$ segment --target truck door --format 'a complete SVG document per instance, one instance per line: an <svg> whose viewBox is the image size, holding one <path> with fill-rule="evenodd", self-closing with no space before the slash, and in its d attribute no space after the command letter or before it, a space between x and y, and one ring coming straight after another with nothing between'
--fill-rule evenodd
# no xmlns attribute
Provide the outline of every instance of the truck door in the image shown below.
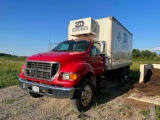
<svg viewBox="0 0 160 120"><path fill-rule="evenodd" d="M100 75L104 73L105 69L103 68L105 68L105 64L104 57L100 55L101 53L101 44L97 42L93 43L90 53L90 63L92 66L94 70L96 75Z"/></svg>

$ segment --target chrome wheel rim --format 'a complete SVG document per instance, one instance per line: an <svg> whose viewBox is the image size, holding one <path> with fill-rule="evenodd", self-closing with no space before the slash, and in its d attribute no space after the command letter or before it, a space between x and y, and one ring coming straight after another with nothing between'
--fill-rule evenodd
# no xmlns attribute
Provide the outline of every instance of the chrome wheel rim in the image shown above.
<svg viewBox="0 0 160 120"><path fill-rule="evenodd" d="M81 102L83 106L87 106L90 102L92 99L93 92L92 94L92 88L88 85L87 85L83 88L81 96Z"/></svg>
<svg viewBox="0 0 160 120"><path fill-rule="evenodd" d="M128 76L126 74L125 77L125 82L127 80Z"/></svg>
<svg viewBox="0 0 160 120"><path fill-rule="evenodd" d="M125 68L125 73L124 78L125 76L124 80L125 78L125 82L128 78L127 70Z"/></svg>

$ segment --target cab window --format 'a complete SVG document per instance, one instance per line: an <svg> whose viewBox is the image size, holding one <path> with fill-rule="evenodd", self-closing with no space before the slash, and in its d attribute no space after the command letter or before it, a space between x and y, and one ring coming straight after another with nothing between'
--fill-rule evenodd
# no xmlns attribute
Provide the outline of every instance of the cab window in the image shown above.
<svg viewBox="0 0 160 120"><path fill-rule="evenodd" d="M88 48L90 44L90 41L82 40L69 40L65 41L57 45L52 51L72 51L75 52L73 51L78 52L82 52L87 51Z"/></svg>
<svg viewBox="0 0 160 120"><path fill-rule="evenodd" d="M101 53L101 47L99 43L94 43L92 46L90 54L92 55L90 56L94 56Z"/></svg>
<svg viewBox="0 0 160 120"><path fill-rule="evenodd" d="M68 50L69 46L68 44L63 44L56 49L58 50Z"/></svg>

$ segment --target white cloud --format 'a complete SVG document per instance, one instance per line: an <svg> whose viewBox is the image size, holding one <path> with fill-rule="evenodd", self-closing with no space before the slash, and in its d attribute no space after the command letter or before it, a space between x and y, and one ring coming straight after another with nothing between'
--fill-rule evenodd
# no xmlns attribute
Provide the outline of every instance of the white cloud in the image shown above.
<svg viewBox="0 0 160 120"><path fill-rule="evenodd" d="M154 48L150 49L153 51L160 51L160 47L156 47Z"/></svg>

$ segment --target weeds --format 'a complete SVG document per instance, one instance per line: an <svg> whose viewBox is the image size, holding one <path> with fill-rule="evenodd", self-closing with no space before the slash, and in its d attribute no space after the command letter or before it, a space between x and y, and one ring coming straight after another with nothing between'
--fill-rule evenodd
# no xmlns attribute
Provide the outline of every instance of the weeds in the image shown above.
<svg viewBox="0 0 160 120"><path fill-rule="evenodd" d="M120 106L117 112L120 113L129 112L130 109L131 111L131 106L129 105L125 104L121 106Z"/></svg>
<svg viewBox="0 0 160 120"><path fill-rule="evenodd" d="M19 73L22 63L23 65L25 60L23 59L20 57L0 57L0 88L8 86L17 85L18 83L18 79L17 81Z"/></svg>
<svg viewBox="0 0 160 120"><path fill-rule="evenodd" d="M157 105L155 109L155 112L156 120L160 120L160 106ZM145 116L146 119L148 117L150 112L148 111L150 110L141 110L140 113L141 115Z"/></svg>
<svg viewBox="0 0 160 120"><path fill-rule="evenodd" d="M156 113L156 120L160 120L160 106L156 106L156 111L155 109Z"/></svg>
<svg viewBox="0 0 160 120"><path fill-rule="evenodd" d="M13 99L5 100L4 103L7 104L12 104L17 101L18 101L18 99L12 98Z"/></svg>
<svg viewBox="0 0 160 120"><path fill-rule="evenodd" d="M126 110L131 110L131 106L127 104L125 104L122 106L128 109Z"/></svg>
<svg viewBox="0 0 160 120"><path fill-rule="evenodd" d="M142 111L138 112L146 118L148 117L150 112L148 111L150 110L140 110Z"/></svg>

